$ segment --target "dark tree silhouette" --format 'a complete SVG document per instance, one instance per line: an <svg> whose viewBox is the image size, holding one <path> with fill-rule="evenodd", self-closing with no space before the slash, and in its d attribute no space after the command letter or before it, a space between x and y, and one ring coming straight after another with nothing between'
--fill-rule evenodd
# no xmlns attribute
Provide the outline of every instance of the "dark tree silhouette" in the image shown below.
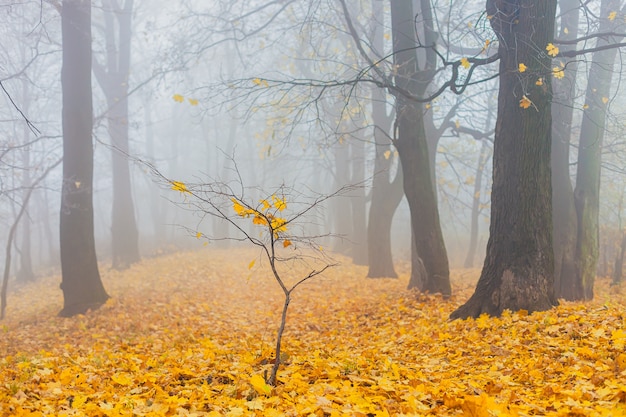
<svg viewBox="0 0 626 417"><path fill-rule="evenodd" d="M474 294L466 303L451 314L451 318L477 317L481 314L499 315L506 309L536 311L546 310L558 304L554 296L553 275L552 214L550 159L551 135L551 86L549 70L551 66L551 59L545 48L553 42L556 8L556 0L488 0L487 14L499 40L500 68L500 86L494 146L492 199L490 232L485 263ZM521 62L528 68L524 73L517 71Z"/></svg>
<svg viewBox="0 0 626 417"><path fill-rule="evenodd" d="M63 57L62 76L63 104L62 116L63 134L63 174L62 197L60 213L60 241L62 276L61 286L64 296L64 306L60 313L61 316L72 316L100 306L109 298L103 286L99 273L95 249L92 186L93 182L92 105L91 74L91 2L84 0L64 0L62 7L62 20Z"/></svg>

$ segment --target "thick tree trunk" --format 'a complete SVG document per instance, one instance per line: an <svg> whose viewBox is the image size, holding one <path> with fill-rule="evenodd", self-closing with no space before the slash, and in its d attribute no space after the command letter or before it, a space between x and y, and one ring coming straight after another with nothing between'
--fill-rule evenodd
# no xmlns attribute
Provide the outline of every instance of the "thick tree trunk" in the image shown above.
<svg viewBox="0 0 626 417"><path fill-rule="evenodd" d="M64 296L64 306L60 313L61 316L73 316L101 306L108 298L99 274L95 249L92 190L93 180L92 112L91 79L91 2L86 0L64 0L62 8L63 63L62 72L63 106L62 114L63 134L63 174L62 197L60 213L60 233L62 280L61 286Z"/></svg>
<svg viewBox="0 0 626 417"><path fill-rule="evenodd" d="M578 223L578 231L576 248L577 266L574 285L579 291L573 298L578 299L589 300L593 298L593 290L599 253L599 195L601 172L601 152L606 122L606 116L611 88L612 69L617 52L616 47L593 53L588 80L585 102L587 107L584 109L580 135L576 181L574 193L574 201ZM611 11L619 11L620 0L602 0L600 16L608 16ZM615 39L599 38L597 46L602 46L612 43ZM600 26L600 32L611 30L612 24L607 19L608 23Z"/></svg>
<svg viewBox="0 0 626 417"><path fill-rule="evenodd" d="M491 16L490 22L500 41L500 85L494 147L494 159L490 232L485 263L474 294L465 304L452 313L451 318L477 317L483 313L499 315L506 309L514 311L522 309L533 311L547 310L557 304L554 294L553 270L551 178L550 170L551 126L551 94L550 77L546 76L543 85L536 85L537 74L545 74L545 68L551 68L551 60L543 51L548 43L553 42L556 0L488 0L487 15ZM524 96L533 101L532 105L525 109L520 106L520 101ZM528 67L526 76L517 71L520 62Z"/></svg>
<svg viewBox="0 0 626 417"><path fill-rule="evenodd" d="M396 112L397 138L394 143L399 153L403 174L403 186L410 210L412 232L417 254L423 263L426 274L426 280L421 279L419 268L412 268L412 275L409 286L433 293L440 293L448 297L451 293L448 259L440 224L436 196L433 185L428 145L426 138L422 105L399 95L396 98ZM395 79L398 86L417 94L423 94L432 75L428 70L419 71L415 49L415 35L412 2L391 2L391 9L394 56L397 72ZM412 262L414 266L420 263Z"/></svg>
<svg viewBox="0 0 626 417"><path fill-rule="evenodd" d="M552 111L553 115L552 130L551 165L552 171L553 225L553 241L555 265L554 270L555 297L570 300L576 299L580 289L576 287L576 240L578 225L574 201L574 193L570 173L570 140L572 132L572 125L574 102L576 95L576 79L578 62L567 62L567 70L563 79L555 81L553 85L553 96ZM568 40L574 39L578 36L579 6L579 0L560 0L561 19L559 39ZM575 49L576 45L563 44L560 51L565 51Z"/></svg>

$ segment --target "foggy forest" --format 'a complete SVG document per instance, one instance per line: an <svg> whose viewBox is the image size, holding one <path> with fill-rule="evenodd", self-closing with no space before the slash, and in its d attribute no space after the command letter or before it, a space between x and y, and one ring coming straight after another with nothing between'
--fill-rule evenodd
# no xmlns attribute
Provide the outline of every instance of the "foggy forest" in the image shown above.
<svg viewBox="0 0 626 417"><path fill-rule="evenodd" d="M624 259L626 248L626 105L622 74L626 50L626 0L0 0L0 416L268 416L367 417L437 415L496 416L626 416L626 307Z"/></svg>

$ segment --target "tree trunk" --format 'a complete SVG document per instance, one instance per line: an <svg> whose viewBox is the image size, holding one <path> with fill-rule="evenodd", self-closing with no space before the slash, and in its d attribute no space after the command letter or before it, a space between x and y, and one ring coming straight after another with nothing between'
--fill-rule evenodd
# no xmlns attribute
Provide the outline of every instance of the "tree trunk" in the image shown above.
<svg viewBox="0 0 626 417"><path fill-rule="evenodd" d="M60 235L62 278L61 286L64 296L64 306L60 313L61 316L72 316L100 306L109 298L102 284L98 268L95 249L92 188L93 180L92 107L91 84L91 2L84 0L65 0L62 4L62 28L63 50L62 80L63 100L62 118L63 132L63 179L60 215Z"/></svg>
<svg viewBox="0 0 626 417"><path fill-rule="evenodd" d="M426 138L422 105L398 94L396 98L396 112L397 138L394 143L398 151L402 165L403 177L403 186L410 210L412 233L418 256L422 260L427 279L423 280L419 277L419 268L412 268L412 275L409 287L433 293L440 293L448 297L451 293L448 260L439 220L436 196L433 185L428 146ZM394 56L397 73L395 77L398 86L414 93L423 94L432 75L426 71L418 71L412 2L391 2L391 9ZM419 264L412 261L412 265Z"/></svg>
<svg viewBox="0 0 626 417"><path fill-rule="evenodd" d="M587 107L584 109L579 142L576 182L574 193L574 201L578 223L578 229L576 249L576 256L578 261L574 285L579 292L575 294L575 299L589 300L593 298L593 290L599 253L599 195L601 172L601 149L604 136L606 121L606 116L611 88L612 69L617 52L617 47L593 53L588 80L585 102ZM600 16L608 16L611 11L619 11L620 0L603 0L601 4ZM606 19L606 23L600 25L599 32L609 31L614 24ZM613 39L599 38L596 46L600 47L612 43Z"/></svg>
<svg viewBox="0 0 626 417"><path fill-rule="evenodd" d="M545 68L551 68L551 58L543 52L546 46L553 41L556 0L487 0L487 15L491 17L490 22L499 39L500 67L500 85L494 146L492 199L490 233L485 263L474 294L466 303L451 314L452 319L479 316L483 313L499 315L506 309L536 311L546 310L558 304L554 294L553 270L551 176L550 171L551 127L551 92L550 77L545 75L543 85L536 85L537 74L545 74ZM526 110L519 105L524 96L533 101ZM522 74L517 70L520 63L527 65L527 73Z"/></svg>
<svg viewBox="0 0 626 417"><path fill-rule="evenodd" d="M613 272L612 284L617 285L622 282L623 274L624 257L626 253L626 229L623 233L623 235L621 243L621 247L618 251L615 261Z"/></svg>
<svg viewBox="0 0 626 417"><path fill-rule="evenodd" d="M392 143L389 136L392 121L392 117L387 114L387 101L385 91L374 86L371 90L372 99L371 110L372 108L373 132L375 150L374 169L367 228L368 272L367 277L372 278L389 277L398 278L394 268L391 245L391 230L394 214L403 196L401 168L397 171L395 179L391 179L392 159ZM380 17L384 10L383 2L376 0L372 0L372 20L373 29L372 42L378 57L382 57L384 48L384 29L380 21Z"/></svg>
<svg viewBox="0 0 626 417"><path fill-rule="evenodd" d="M357 187L350 199L351 211L352 216L351 256L352 260L355 265L367 265L368 261L367 240L366 198L364 187ZM351 184L362 184L365 180L365 142L361 137L351 138L350 146L351 154Z"/></svg>
<svg viewBox="0 0 626 417"><path fill-rule="evenodd" d="M17 280L23 282L31 282L35 280L35 275L32 268L31 219L27 217L21 224L21 233L22 237L19 250L20 258L19 268L16 275ZM30 189L33 185L31 182L31 175L30 146L25 146L22 150L22 165L24 168L21 185L23 189L22 201L26 202L30 199L25 197L31 193ZM27 81L23 79L22 84L23 111L28 114L28 105L30 101L30 95ZM29 127L25 124L23 128L23 139L25 144L27 144L30 133Z"/></svg>
<svg viewBox="0 0 626 417"><path fill-rule="evenodd" d="M478 244L479 224L479 218L481 211L481 203L482 179L489 154L489 148L486 139L483 139L476 170L474 185L474 191L472 199L471 224L470 229L470 240L467 255L464 264L464 268L471 268L474 264L474 260Z"/></svg>
<svg viewBox="0 0 626 417"><path fill-rule="evenodd" d="M580 291L576 286L574 277L576 273L576 240L578 225L574 201L574 193L570 173L570 140L572 132L572 125L574 102L576 95L576 78L578 65L578 61L568 62L564 79L556 80L553 86L553 96L552 111L553 115L552 130L552 144L551 151L553 215L554 279L556 297L572 300L577 298L576 294ZM559 39L570 40L577 38L579 17L579 0L560 0L561 19ZM575 50L576 45L562 44L561 51Z"/></svg>
<svg viewBox="0 0 626 417"><path fill-rule="evenodd" d="M107 49L107 59L106 66L102 66L96 62L94 66L94 72L107 100L108 109L107 116L108 130L111 141L113 193L111 235L112 233L112 266L116 269L124 269L140 260L138 240L138 230L135 217L129 167L127 158L129 151L128 120L128 89L130 66L131 25L133 0L126 0L123 9L119 8L115 2L109 0L105 2L105 34ZM119 33L116 38L114 16L118 22Z"/></svg>

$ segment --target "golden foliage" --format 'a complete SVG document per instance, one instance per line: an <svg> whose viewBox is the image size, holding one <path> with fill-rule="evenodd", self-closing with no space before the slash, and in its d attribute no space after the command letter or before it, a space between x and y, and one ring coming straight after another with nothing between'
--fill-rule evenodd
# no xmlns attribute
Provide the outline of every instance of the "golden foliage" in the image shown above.
<svg viewBox="0 0 626 417"><path fill-rule="evenodd" d="M301 287L291 306L284 342L285 360L276 388L266 385L262 375L271 366L274 338L282 300L265 262L257 260L259 267L249 271L245 259L258 258L258 252L230 248L151 258L123 272L102 268L104 284L113 298L96 312L67 319L55 316L63 304L57 276L21 287L9 294L8 320L0 325L0 415L111 416L414 416L418 415L517 416L617 416L626 414L626 303L619 287L610 287L607 279L597 279L596 301L584 304L563 302L558 308L542 313L506 313L500 318L481 317L477 320L449 321L447 316L471 294L479 270L453 271L454 296L450 300L406 291L408 264L399 265L400 279L365 280L367 268L350 265L348 260L328 274ZM287 264L287 276L300 277L302 266Z"/></svg>
<svg viewBox="0 0 626 417"><path fill-rule="evenodd" d="M520 107L524 109L527 109L533 104L531 100L525 95L524 94L521 100L520 98L519 105Z"/></svg>
<svg viewBox="0 0 626 417"><path fill-rule="evenodd" d="M559 52L559 48L553 44L552 43L548 43L547 47L546 45L546 50L549 56L554 57L556 57L557 56Z"/></svg>

